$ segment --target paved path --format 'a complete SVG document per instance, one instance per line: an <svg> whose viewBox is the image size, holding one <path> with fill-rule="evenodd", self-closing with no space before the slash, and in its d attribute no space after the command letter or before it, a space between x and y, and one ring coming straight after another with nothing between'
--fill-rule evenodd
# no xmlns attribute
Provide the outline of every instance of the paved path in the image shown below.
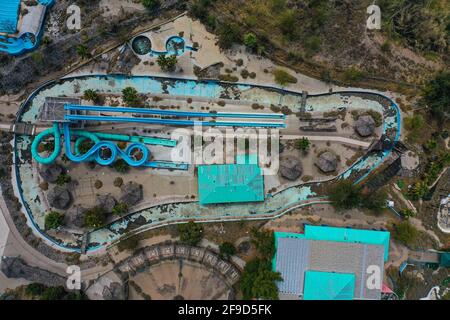
<svg viewBox="0 0 450 320"><path fill-rule="evenodd" d="M328 141L339 142L345 144L356 146L360 147L367 148L371 145L371 142L366 142L354 139L344 137L336 136L329 136L297 135L280 135L280 139L285 140L291 140L300 139L304 137L311 141Z"/></svg>

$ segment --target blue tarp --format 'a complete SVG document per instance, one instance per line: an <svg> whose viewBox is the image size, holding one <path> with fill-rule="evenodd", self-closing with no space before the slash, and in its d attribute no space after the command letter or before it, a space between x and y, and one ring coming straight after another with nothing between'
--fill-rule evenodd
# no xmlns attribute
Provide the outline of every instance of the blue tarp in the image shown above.
<svg viewBox="0 0 450 320"><path fill-rule="evenodd" d="M12 34L16 32L17 25L19 14L20 0L0 0L0 32L5 33Z"/></svg>

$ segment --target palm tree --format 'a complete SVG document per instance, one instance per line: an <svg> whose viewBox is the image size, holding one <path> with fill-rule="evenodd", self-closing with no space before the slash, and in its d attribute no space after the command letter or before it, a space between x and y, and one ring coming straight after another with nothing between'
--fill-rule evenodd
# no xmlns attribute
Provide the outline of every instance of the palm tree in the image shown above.
<svg viewBox="0 0 450 320"><path fill-rule="evenodd" d="M77 46L76 49L77 54L80 58L85 59L90 57L90 54L87 47L85 45L81 44Z"/></svg>
<svg viewBox="0 0 450 320"><path fill-rule="evenodd" d="M310 142L308 138L304 137L298 140L297 139L296 145L297 149L301 150L301 151L305 152L309 149L310 145Z"/></svg>

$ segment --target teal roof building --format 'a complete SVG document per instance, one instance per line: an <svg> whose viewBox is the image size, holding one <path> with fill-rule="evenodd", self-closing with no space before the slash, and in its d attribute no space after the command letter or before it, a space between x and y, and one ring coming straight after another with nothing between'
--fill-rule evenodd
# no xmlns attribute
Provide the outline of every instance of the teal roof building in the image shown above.
<svg viewBox="0 0 450 320"><path fill-rule="evenodd" d="M323 240L339 242L356 243L379 245L384 245L384 258L386 262L388 260L390 236L390 233L386 231L381 231L358 229L321 226L317 226L305 225L305 238L312 240Z"/></svg>
<svg viewBox="0 0 450 320"><path fill-rule="evenodd" d="M198 167L199 202L203 205L209 204L226 203L236 203L264 201L264 180L261 168L256 164L227 164L223 165L202 165Z"/></svg>
<svg viewBox="0 0 450 320"><path fill-rule="evenodd" d="M272 261L272 270L280 272L283 280L278 283L280 297L284 299L325 300L351 300L355 299L372 300L377 300L381 298L381 287L371 287L366 284L372 280L370 277L375 267L380 273L380 283L382 284L384 265L387 260L390 236L389 232L320 226L312 226L306 225L304 233L275 232L275 242L276 252Z"/></svg>

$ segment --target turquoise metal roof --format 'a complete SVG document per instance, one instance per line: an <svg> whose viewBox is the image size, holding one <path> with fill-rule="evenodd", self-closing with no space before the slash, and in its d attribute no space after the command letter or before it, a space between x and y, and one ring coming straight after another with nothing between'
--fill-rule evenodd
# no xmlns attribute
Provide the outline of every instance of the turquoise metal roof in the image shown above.
<svg viewBox="0 0 450 320"><path fill-rule="evenodd" d="M264 181L261 168L254 164L228 164L224 165L203 165L198 167L198 180L200 204L229 203L264 201Z"/></svg>
<svg viewBox="0 0 450 320"><path fill-rule="evenodd" d="M20 0L0 0L0 33L7 33L12 34L16 32L17 25L19 12Z"/></svg>
<svg viewBox="0 0 450 320"><path fill-rule="evenodd" d="M312 240L321 240L341 242L362 243L366 244L383 245L384 247L384 260L387 261L389 249L390 233L386 231L380 231L357 229L345 228L331 227L317 226L305 225L305 238Z"/></svg>
<svg viewBox="0 0 450 320"><path fill-rule="evenodd" d="M305 275L304 296L304 300L353 300L355 287L355 274L312 271L307 271Z"/></svg>
<svg viewBox="0 0 450 320"><path fill-rule="evenodd" d="M440 253L440 266L445 267L450 267L450 252Z"/></svg>

